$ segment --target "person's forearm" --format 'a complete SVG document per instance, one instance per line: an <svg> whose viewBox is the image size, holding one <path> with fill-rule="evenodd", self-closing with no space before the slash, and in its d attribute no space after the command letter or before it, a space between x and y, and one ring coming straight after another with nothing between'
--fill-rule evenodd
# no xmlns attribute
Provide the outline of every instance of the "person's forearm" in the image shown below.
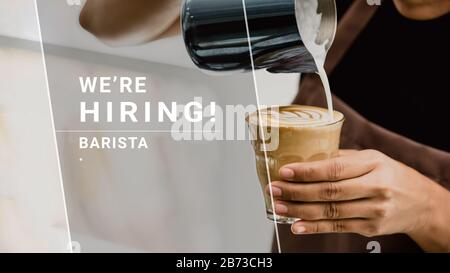
<svg viewBox="0 0 450 273"><path fill-rule="evenodd" d="M80 25L86 30L108 44L115 46L140 44L171 36L178 35L180 31L179 14L180 12L179 1L174 0L170 1L148 0L130 0L126 1L118 0L87 0L80 14Z"/></svg>
<svg viewBox="0 0 450 273"><path fill-rule="evenodd" d="M145 12L145 1L130 1L130 3L125 3L121 0L87 0L80 14L80 23L82 27L96 35L102 37L115 37L122 34L135 26L139 22L144 21L147 15Z"/></svg>
<svg viewBox="0 0 450 273"><path fill-rule="evenodd" d="M436 183L429 181L429 204L427 204L429 213L430 214L422 216L422 225L408 235L426 252L450 252L450 192Z"/></svg>

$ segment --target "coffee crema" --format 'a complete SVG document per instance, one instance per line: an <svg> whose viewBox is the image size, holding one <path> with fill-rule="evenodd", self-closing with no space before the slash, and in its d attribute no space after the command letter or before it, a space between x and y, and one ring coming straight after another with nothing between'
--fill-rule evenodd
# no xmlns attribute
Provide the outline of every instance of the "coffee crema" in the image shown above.
<svg viewBox="0 0 450 273"><path fill-rule="evenodd" d="M274 107L263 109L249 116L249 122L252 124L257 125L277 127L313 127L326 125L343 120L343 115L335 110L332 118L327 109L311 106L290 105L292 106ZM258 121L259 117L261 119L260 124Z"/></svg>

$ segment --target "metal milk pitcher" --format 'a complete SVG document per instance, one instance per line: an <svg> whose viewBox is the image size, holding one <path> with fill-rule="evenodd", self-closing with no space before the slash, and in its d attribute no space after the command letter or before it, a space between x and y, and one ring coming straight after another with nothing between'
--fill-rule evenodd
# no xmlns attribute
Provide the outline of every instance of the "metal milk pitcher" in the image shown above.
<svg viewBox="0 0 450 273"><path fill-rule="evenodd" d="M303 21L298 11L303 1L317 1L317 12L320 16L320 27L316 38L322 41L328 41L326 45L327 51L332 43L336 32L337 20L335 0L244 0L249 32L246 25L243 0L184 0L181 18L183 35L187 50L192 60L196 66L203 70L219 72L236 71L247 71L252 69L251 58L253 58L255 69L265 69L274 73L312 73L317 72L316 64L311 54L307 49L299 31L299 26ZM249 37L251 42L252 56L250 56L249 43Z"/></svg>

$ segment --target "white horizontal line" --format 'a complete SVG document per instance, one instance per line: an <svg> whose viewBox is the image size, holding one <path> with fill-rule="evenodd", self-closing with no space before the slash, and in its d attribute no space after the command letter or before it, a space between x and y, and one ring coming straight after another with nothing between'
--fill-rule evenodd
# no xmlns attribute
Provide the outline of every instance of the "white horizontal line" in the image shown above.
<svg viewBox="0 0 450 273"><path fill-rule="evenodd" d="M184 131L164 130L56 130L56 133L218 133L221 131L208 131L196 130Z"/></svg>

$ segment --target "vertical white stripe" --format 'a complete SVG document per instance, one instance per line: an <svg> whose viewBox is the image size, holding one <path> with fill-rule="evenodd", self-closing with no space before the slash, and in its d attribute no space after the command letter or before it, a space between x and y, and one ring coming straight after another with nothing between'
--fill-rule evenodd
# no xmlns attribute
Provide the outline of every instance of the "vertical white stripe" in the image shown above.
<svg viewBox="0 0 450 273"><path fill-rule="evenodd" d="M65 214L65 218L68 235L68 247L73 254L73 249L71 236L66 203L64 187L59 154L58 148L58 144L56 134L54 118L52 105L50 92L46 62L43 44L43 41L41 29L38 9L37 0L35 0L35 9L37 21L39 36L40 48L42 57L44 72L47 91L49 106L50 110L52 127L53 133L53 138L56 149L55 150L57 160L61 189Z"/></svg>
<svg viewBox="0 0 450 273"><path fill-rule="evenodd" d="M271 180L269 167L268 163L267 150L264 133L262 121L262 117L260 111L258 111L259 126L260 130L260 134L263 138L263 146L265 161L266 169L268 177L269 185L269 189L271 200L272 206L272 210L274 217L274 223L276 239L279 254L281 252L281 248L279 236L278 225L276 218L274 199L271 184ZM258 109L260 109L260 103L259 94L256 75L254 63L250 32L248 21L246 6L245 0L242 0L244 13L245 22L247 34L248 43L249 51L251 62L253 78L256 98Z"/></svg>

